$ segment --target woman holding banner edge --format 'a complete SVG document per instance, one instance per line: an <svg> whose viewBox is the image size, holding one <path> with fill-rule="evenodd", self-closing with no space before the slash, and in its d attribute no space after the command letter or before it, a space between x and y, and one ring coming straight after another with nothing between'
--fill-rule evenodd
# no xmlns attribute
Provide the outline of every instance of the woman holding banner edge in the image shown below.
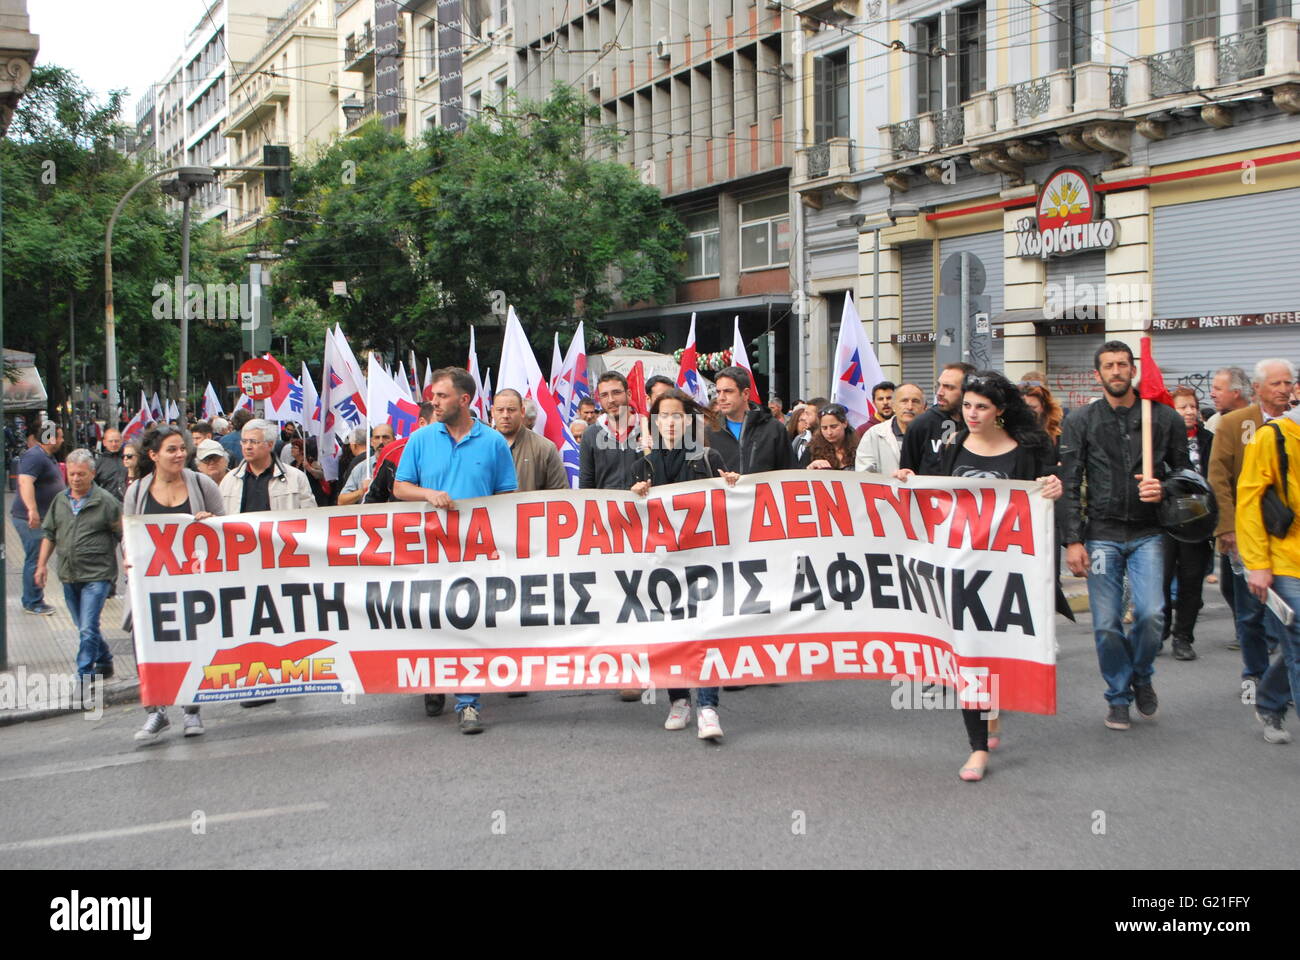
<svg viewBox="0 0 1300 960"><path fill-rule="evenodd" d="M649 448L633 468L637 481L630 489L643 498L654 487L720 477L733 487L740 475L726 471L720 454L707 445L707 416L694 399L681 390L675 388L660 393L650 406L651 431ZM699 739L719 739L723 734L718 717L719 687L699 687L696 692L698 710L697 725ZM670 713L664 725L667 730L685 729L690 717L690 689L669 689Z"/></svg>
<svg viewBox="0 0 1300 960"><path fill-rule="evenodd" d="M1064 489L1058 476L1053 444L1015 386L1001 374L991 371L977 371L966 376L963 382L962 410L965 428L949 439L942 452L942 474L959 477L1035 481L1042 484L1041 496L1049 500L1059 499ZM962 713L972 753L959 772L959 778L970 783L982 780L987 767L989 750L999 745L997 717L985 719L986 710L962 708ZM900 469L893 476L906 482L915 474L909 469Z"/></svg>

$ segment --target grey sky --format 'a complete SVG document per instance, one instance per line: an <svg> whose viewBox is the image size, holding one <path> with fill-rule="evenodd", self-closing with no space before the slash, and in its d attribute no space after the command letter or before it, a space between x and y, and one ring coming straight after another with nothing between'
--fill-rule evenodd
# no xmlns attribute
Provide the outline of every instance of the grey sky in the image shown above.
<svg viewBox="0 0 1300 960"><path fill-rule="evenodd" d="M172 63L183 52L186 36L204 15L204 0L27 0L32 32L40 36L38 63L64 66L76 72L86 85L102 96L115 87L130 90L122 120L135 122L135 99L148 85L159 82Z"/></svg>

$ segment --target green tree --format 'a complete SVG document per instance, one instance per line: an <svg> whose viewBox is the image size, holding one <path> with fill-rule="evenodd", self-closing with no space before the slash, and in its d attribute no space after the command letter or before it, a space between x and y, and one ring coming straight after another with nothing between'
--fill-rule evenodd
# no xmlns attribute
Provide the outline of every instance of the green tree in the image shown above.
<svg viewBox="0 0 1300 960"><path fill-rule="evenodd" d="M283 268L300 296L311 299L331 322L337 320L358 344L402 355L409 346L438 363L463 362L469 323L491 323L493 304L503 298L515 307L537 348L549 350L552 331L571 328L573 314L600 316L618 299L628 303L665 297L679 277L684 230L654 188L642 184L625 165L592 159L593 148L610 142L611 135L594 124L598 114L568 88L558 87L548 103L517 107L520 120L509 114L470 121L462 134L433 130L412 146L372 122L358 136L340 141L312 163L295 170L293 199L279 209L275 224L279 239L297 241ZM333 281L347 282L347 298L332 294Z"/></svg>
<svg viewBox="0 0 1300 960"><path fill-rule="evenodd" d="M76 331L76 360L92 381L104 380L103 269L105 229L115 203L148 171L116 150L113 141L125 131L119 122L122 93L113 92L100 104L70 70L56 66L38 66L14 117L9 136L0 146L4 182L6 346L34 352L49 394L52 413L66 401L72 323ZM179 337L176 321L154 319L155 285L170 282L179 271L179 219L168 213L157 185L138 190L119 219L114 232L114 290L119 368L129 407L142 386L157 387L162 378L176 379ZM215 254L216 228L196 230L192 248L193 280L217 279L230 266ZM197 332L191 341L200 345L195 358L206 365L208 355L238 347L238 324L233 322L227 330ZM192 378L203 368L195 363Z"/></svg>

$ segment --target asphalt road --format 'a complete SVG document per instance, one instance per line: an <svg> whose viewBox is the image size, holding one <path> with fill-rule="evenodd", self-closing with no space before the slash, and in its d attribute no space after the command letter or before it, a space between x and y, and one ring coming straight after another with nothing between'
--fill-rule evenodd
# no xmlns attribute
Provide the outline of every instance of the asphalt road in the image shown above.
<svg viewBox="0 0 1300 960"><path fill-rule="evenodd" d="M207 736L184 740L177 710L162 742L140 747L131 738L144 717L139 707L110 707L98 721L72 716L0 728L0 868L558 867L1295 868L1300 745L1265 745L1252 709L1240 703L1239 655L1222 646L1230 631L1226 607L1209 585L1195 663L1157 660L1158 716L1122 734L1103 727L1105 705L1086 613L1077 627L1060 622L1059 715L1005 715L1006 740L983 783L965 784L955 776L967 753L961 717L948 710L894 710L888 682L797 683L723 694L721 717L727 738L717 745L661 728L668 704L625 704L609 692L486 697L482 736L460 736L452 714L426 719L418 697L361 697L351 706L326 697L285 700L251 711L230 704L204 708Z"/></svg>

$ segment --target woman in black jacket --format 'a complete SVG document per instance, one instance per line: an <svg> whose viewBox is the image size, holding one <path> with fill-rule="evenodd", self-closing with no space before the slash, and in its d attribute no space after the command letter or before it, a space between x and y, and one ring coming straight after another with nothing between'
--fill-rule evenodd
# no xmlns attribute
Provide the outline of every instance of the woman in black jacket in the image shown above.
<svg viewBox="0 0 1300 960"><path fill-rule="evenodd" d="M1194 630L1203 601L1202 597L1204 580L1213 558L1213 542L1208 540L1197 543L1182 543L1165 532L1163 542L1165 615L1159 653L1163 653L1165 641L1173 634L1173 655L1176 660L1189 661L1196 659ZM1197 395L1190 387L1182 386L1172 392L1175 411L1180 414L1186 427L1189 458L1192 468L1204 477L1208 475L1210 449L1213 436L1201 423Z"/></svg>
<svg viewBox="0 0 1300 960"><path fill-rule="evenodd" d="M733 486L739 478L738 474L726 471L721 455L707 444L707 417L692 397L677 388L662 392L650 406L650 447L635 466L633 492L643 497L654 487L720 477ZM723 735L718 716L719 687L698 687L697 694L698 715L697 720L698 738L715 740ZM670 730L684 729L690 718L690 689L669 689L671 708L664 728Z"/></svg>
<svg viewBox="0 0 1300 960"><path fill-rule="evenodd" d="M1062 495L1062 482L1054 473L1056 466L1052 443L1014 385L1000 374L992 371L978 371L966 376L963 383L962 411L965 427L948 442L942 453L942 474L957 477L1035 481L1043 484L1041 496L1052 501ZM1000 742L997 718L985 720L980 709L962 709L972 753L958 774L963 781L978 781L983 778L988 760L988 752ZM902 469L895 473L895 478L907 480L914 475L912 470Z"/></svg>

